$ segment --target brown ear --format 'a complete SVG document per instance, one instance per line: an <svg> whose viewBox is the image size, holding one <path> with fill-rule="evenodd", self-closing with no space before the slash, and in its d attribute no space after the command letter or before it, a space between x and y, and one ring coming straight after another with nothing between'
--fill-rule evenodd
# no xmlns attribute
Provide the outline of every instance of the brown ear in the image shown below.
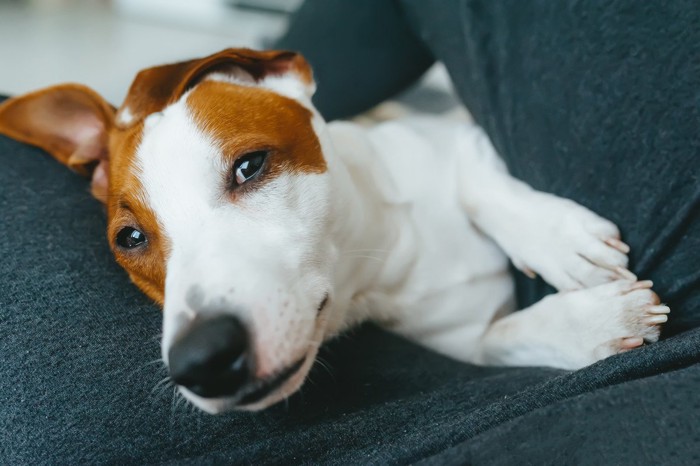
<svg viewBox="0 0 700 466"><path fill-rule="evenodd" d="M313 81L311 68L303 57L295 52L283 51L256 51L248 49L235 49L231 48L203 58L145 69L138 73L131 86L124 102L118 112L116 120L119 127L124 128L134 125L150 114L161 111L168 105L177 101L185 92L210 73L219 72L226 73L240 69L248 73L256 82L270 75L281 75L294 72L303 84L313 87Z"/></svg>
<svg viewBox="0 0 700 466"><path fill-rule="evenodd" d="M0 133L23 142L42 148L63 164L85 176L92 175L92 193L99 199L104 200L107 194L108 132L112 126L115 111L104 99L91 89L77 84L64 84L47 88L8 100L0 105Z"/></svg>

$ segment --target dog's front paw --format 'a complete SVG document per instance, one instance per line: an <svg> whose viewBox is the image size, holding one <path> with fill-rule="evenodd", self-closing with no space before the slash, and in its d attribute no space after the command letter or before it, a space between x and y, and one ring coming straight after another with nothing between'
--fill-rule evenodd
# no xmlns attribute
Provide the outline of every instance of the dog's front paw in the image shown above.
<svg viewBox="0 0 700 466"><path fill-rule="evenodd" d="M563 326L555 328L553 337L561 342L559 358L555 365L570 369L577 369L613 355L633 349L647 343L656 342L659 338L661 327L668 319L669 307L661 304L658 296L652 289L652 281L638 281L618 280L613 282L582 290L557 294L545 299L551 305L559 308L557 317L552 317L553 322L562 317Z"/></svg>
<svg viewBox="0 0 700 466"><path fill-rule="evenodd" d="M525 366L542 365L574 370L587 366L607 357L633 349L646 343L656 342L659 338L662 326L668 319L669 307L661 304L658 295L652 291L652 281L616 280L612 282L580 290L555 293L547 296L528 308L510 315L493 323L482 339L482 346L473 361L484 364L500 364Z"/></svg>
<svg viewBox="0 0 700 466"><path fill-rule="evenodd" d="M636 280L635 276L627 270L629 247L620 240L620 233L616 225L574 202L543 193L536 193L537 198L531 201L536 208L528 212L526 223L520 231L520 238L508 253L516 267L531 277L538 273L550 284L560 290L573 290L591 287L620 279Z"/></svg>
<svg viewBox="0 0 700 466"><path fill-rule="evenodd" d="M656 342L659 338L661 330L661 325L667 321L670 310L668 306L660 304L659 296L652 290L653 283L649 280L636 282L630 282L622 280L578 293L592 292L592 298L600 303L593 312L587 314L589 319L594 319L598 322L589 329L595 331L596 335L591 335L592 341L599 341L593 352L594 361L641 346L645 343Z"/></svg>

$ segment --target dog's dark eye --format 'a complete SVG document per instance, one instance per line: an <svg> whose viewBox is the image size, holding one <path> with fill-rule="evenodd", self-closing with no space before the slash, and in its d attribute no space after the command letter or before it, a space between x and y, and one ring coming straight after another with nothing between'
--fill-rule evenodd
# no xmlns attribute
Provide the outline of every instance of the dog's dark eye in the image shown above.
<svg viewBox="0 0 700 466"><path fill-rule="evenodd" d="M131 227L125 227L120 230L117 235L116 240L117 245L125 249L132 249L141 245L146 242L146 237L143 233L136 229Z"/></svg>
<svg viewBox="0 0 700 466"><path fill-rule="evenodd" d="M232 183L234 187L242 185L249 180L259 174L264 164L267 155L267 151L256 151L238 158L235 163L233 169L233 178Z"/></svg>

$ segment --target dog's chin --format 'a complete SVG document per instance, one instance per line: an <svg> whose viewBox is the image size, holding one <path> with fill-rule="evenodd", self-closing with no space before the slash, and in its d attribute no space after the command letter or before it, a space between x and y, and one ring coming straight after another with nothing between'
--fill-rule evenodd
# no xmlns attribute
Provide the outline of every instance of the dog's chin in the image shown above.
<svg viewBox="0 0 700 466"><path fill-rule="evenodd" d="M212 398L208 398L200 397L184 387L178 387L181 394L195 406L207 413L212 414L220 414L226 412L235 410L244 411L259 411L269 407L293 395L303 384L315 360L316 355L318 351L318 347L313 347L309 351L299 362L293 365L299 367L280 386L271 391L263 397L251 402L246 402L247 396L243 396L237 395L232 397Z"/></svg>

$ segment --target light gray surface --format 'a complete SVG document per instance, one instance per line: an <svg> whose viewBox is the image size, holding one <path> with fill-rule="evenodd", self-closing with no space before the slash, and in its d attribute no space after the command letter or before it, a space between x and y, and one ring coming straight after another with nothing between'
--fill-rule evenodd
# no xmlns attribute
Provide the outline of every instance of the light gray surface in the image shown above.
<svg viewBox="0 0 700 466"><path fill-rule="evenodd" d="M141 69L155 65L207 55L228 47L243 47L262 48L283 32L287 23L286 15L235 9L212 0L117 0L111 1L69 0L33 0L24 2L0 0L0 63L4 64L0 76L0 94L16 95L59 83L76 82L90 86L115 105L121 103L134 76ZM440 114L453 109L457 103L444 67L436 65L418 85L400 97L399 101L410 109ZM383 119L396 114L392 112L384 116L371 115Z"/></svg>
<svg viewBox="0 0 700 466"><path fill-rule="evenodd" d="M234 10L210 27L202 19L179 23L167 19L155 20L145 11L141 14L132 10L114 10L108 2L85 1L49 1L21 3L0 1L0 61L3 65L0 75L0 93L16 94L63 82L79 82L91 86L113 103L118 104L123 98L131 81L138 70L158 64L210 54L224 48L235 46L260 47L261 42L266 38L282 32L287 21L283 16ZM222 27L224 19L229 28Z"/></svg>

